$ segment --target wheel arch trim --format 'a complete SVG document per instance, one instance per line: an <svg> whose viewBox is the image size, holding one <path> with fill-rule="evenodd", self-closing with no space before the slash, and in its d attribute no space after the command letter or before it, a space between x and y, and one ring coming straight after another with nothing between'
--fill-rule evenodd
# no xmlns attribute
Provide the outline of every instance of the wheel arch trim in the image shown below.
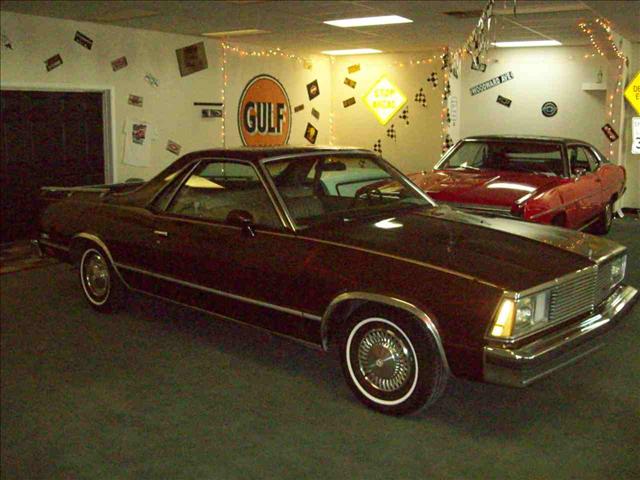
<svg viewBox="0 0 640 480"><path fill-rule="evenodd" d="M447 373L451 373L444 349L441 337L435 321L426 313L421 309L412 303L390 296L359 291L343 293L334 298L326 309L321 320L321 338L323 350L327 351L329 347L329 328L331 319L337 308L345 302L353 300L380 304L406 311L418 319L422 325L434 339L440 356Z"/></svg>
<svg viewBox="0 0 640 480"><path fill-rule="evenodd" d="M118 276L118 277L127 288L131 288L124 278L119 270L117 265L113 258L112 254L104 241L98 236L94 234L86 232L82 232L73 236L69 244L71 253L71 246L75 240L81 239L90 241L94 243L100 247L105 253L112 267Z"/></svg>

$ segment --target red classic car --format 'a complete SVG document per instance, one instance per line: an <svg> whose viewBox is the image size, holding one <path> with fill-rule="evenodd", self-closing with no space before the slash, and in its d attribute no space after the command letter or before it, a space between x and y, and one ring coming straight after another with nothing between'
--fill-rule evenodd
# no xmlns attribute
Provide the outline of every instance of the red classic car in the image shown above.
<svg viewBox="0 0 640 480"><path fill-rule="evenodd" d="M477 213L520 218L528 221L577 229L589 228L594 233L608 233L613 220L614 204L625 192L626 173L623 167L609 163L597 149L582 141L558 138L539 137L478 136L464 139L455 145L430 172L415 173L409 177L436 201Z"/></svg>
<svg viewBox="0 0 640 480"><path fill-rule="evenodd" d="M437 205L396 169L371 152L356 149L290 148L206 150L185 155L145 184L45 189L46 205L36 246L76 265L82 293L90 306L104 313L123 306L127 291L138 291L212 313L223 318L247 323L325 350L338 349L346 382L360 401L383 413L404 414L434 402L442 393L450 375L514 386L525 386L600 347L603 334L616 324L638 298L638 290L624 283L627 249L606 239L564 229L499 218L485 218Z"/></svg>

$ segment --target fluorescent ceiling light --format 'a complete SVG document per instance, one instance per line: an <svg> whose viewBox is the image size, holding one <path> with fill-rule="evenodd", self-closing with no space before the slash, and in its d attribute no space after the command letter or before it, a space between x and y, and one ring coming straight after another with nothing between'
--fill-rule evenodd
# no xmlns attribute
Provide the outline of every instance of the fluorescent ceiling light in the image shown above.
<svg viewBox="0 0 640 480"><path fill-rule="evenodd" d="M536 47L555 46L559 46L563 45L558 41L554 40L536 40L534 41L518 41L498 42L494 42L491 44L499 48L520 47Z"/></svg>
<svg viewBox="0 0 640 480"><path fill-rule="evenodd" d="M346 28L353 27L396 24L405 23L411 23L414 21L407 18L395 15L388 15L386 16L365 17L325 21L323 23L338 27Z"/></svg>
<svg viewBox="0 0 640 480"><path fill-rule="evenodd" d="M369 54L382 53L382 51L380 50L368 48L360 48L356 49L334 50L328 50L320 52L327 55L337 56L340 55L356 55Z"/></svg>
<svg viewBox="0 0 640 480"><path fill-rule="evenodd" d="M270 33L269 31L257 29L242 29L238 30L226 31L216 32L202 33L203 36L214 37L222 37L235 36L252 35Z"/></svg>

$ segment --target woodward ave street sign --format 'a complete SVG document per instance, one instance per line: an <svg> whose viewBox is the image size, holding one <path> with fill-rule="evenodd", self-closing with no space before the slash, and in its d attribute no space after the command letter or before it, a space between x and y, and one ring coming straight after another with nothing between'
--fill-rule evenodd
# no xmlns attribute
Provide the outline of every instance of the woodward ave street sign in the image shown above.
<svg viewBox="0 0 640 480"><path fill-rule="evenodd" d="M510 71L499 76L489 80L470 88L470 91L472 96L483 92L489 89L499 85L514 78L513 73Z"/></svg>

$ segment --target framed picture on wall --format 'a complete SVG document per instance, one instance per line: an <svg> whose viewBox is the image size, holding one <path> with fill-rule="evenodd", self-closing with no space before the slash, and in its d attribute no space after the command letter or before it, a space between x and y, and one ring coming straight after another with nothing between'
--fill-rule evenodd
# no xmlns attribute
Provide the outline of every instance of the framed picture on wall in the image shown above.
<svg viewBox="0 0 640 480"><path fill-rule="evenodd" d="M177 58L181 76L183 77L197 72L206 69L208 66L204 44L203 41L177 50L176 51Z"/></svg>

